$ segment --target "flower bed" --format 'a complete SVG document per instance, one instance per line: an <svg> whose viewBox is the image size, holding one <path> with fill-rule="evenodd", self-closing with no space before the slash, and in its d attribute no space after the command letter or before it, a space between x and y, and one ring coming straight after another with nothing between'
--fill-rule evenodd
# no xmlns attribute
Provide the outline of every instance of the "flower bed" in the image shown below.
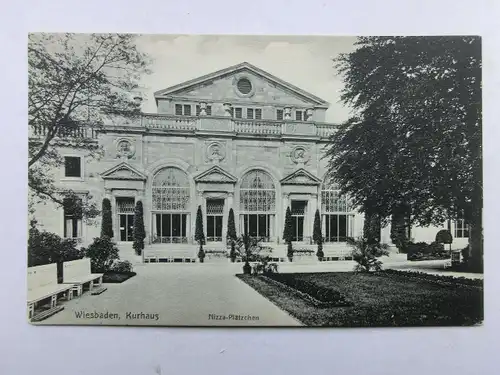
<svg viewBox="0 0 500 375"><path fill-rule="evenodd" d="M103 278L103 283L121 283L136 275L136 273L131 271L115 271L111 270L104 273Z"/></svg>
<svg viewBox="0 0 500 375"><path fill-rule="evenodd" d="M270 273L263 276L272 281L281 284L281 285L291 289L296 292L303 298L318 307L334 307L349 306L353 304L350 301L346 300L345 296L338 291L330 288L323 287L308 281L296 278L294 274L288 274Z"/></svg>
<svg viewBox="0 0 500 375"><path fill-rule="evenodd" d="M463 277L459 277L436 275L422 272L406 271L402 271L389 269L380 272L374 273L375 275L389 277L393 275L400 277L412 279L419 279L428 281L436 283L442 285L454 285L460 287L483 287L483 280L479 279L471 279Z"/></svg>

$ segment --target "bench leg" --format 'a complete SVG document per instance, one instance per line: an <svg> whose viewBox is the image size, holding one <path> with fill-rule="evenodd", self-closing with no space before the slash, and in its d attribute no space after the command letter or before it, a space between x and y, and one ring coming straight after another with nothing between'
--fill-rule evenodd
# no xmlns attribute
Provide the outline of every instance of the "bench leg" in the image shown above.
<svg viewBox="0 0 500 375"><path fill-rule="evenodd" d="M98 281L98 285L101 286L102 286L103 281L102 283L102 281L103 277L101 277L103 276L99 277Z"/></svg>
<svg viewBox="0 0 500 375"><path fill-rule="evenodd" d="M57 304L57 295L52 295L51 298L51 306L52 308L56 306Z"/></svg>
<svg viewBox="0 0 500 375"><path fill-rule="evenodd" d="M34 314L34 310L35 304L33 303L28 303L28 319L31 319L32 318Z"/></svg>
<svg viewBox="0 0 500 375"><path fill-rule="evenodd" d="M89 290L90 291L92 291L94 286L94 281L90 281Z"/></svg>
<svg viewBox="0 0 500 375"><path fill-rule="evenodd" d="M66 299L68 301L72 299L73 295L73 288L69 288L71 289L67 290Z"/></svg>

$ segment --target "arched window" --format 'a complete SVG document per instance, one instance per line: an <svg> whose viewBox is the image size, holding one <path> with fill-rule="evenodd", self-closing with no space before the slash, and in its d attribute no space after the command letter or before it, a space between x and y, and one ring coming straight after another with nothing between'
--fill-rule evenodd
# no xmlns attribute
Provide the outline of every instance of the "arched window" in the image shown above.
<svg viewBox="0 0 500 375"><path fill-rule="evenodd" d="M339 187L335 184L324 182L322 186L321 195L321 203L323 234L325 238L325 242L345 242L348 237L352 237L353 217L349 201L346 197L341 195Z"/></svg>
<svg viewBox="0 0 500 375"><path fill-rule="evenodd" d="M240 227L242 233L246 233L253 237L261 238L267 242L274 234L274 220L275 214L276 192L275 186L272 178L267 172L260 170L250 170L242 179L240 187Z"/></svg>
<svg viewBox="0 0 500 375"><path fill-rule="evenodd" d="M177 168L169 167L161 170L154 176L152 184L152 191L153 235L152 241L155 243L187 243L186 231L188 224L188 219L190 196L190 190L188 177L184 172Z"/></svg>

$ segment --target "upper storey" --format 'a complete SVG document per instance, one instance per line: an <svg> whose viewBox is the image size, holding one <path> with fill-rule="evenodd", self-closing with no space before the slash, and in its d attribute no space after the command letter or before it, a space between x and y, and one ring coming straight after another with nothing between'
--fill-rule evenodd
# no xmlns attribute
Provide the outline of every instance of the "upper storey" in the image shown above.
<svg viewBox="0 0 500 375"><path fill-rule="evenodd" d="M323 122L329 105L326 101L270 74L246 62L240 64L155 92L155 98L159 114L165 114L187 116L196 116L200 115L233 117L237 119L311 121Z"/></svg>

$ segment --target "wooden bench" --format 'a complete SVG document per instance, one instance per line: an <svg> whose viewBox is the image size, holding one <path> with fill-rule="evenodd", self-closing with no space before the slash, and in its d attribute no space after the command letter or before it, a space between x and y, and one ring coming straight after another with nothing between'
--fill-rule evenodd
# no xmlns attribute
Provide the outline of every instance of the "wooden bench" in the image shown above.
<svg viewBox="0 0 500 375"><path fill-rule="evenodd" d="M28 292L27 299L27 306L28 310L27 315L29 320L36 321L40 321L64 309L63 306L57 305L58 297L60 294L64 293L67 300L72 299L72 291L73 285L65 284L58 284L57 279L57 266L56 262L51 264L38 266L28 268L27 277ZM35 314L36 303L50 298L50 308L39 313Z"/></svg>
<svg viewBox="0 0 500 375"><path fill-rule="evenodd" d="M88 284L91 294L99 294L108 289L102 286L102 282L103 274L92 274L90 260L89 258L86 258L77 260L65 262L63 264L63 284L72 284L72 291L76 292L77 296L81 296L85 285Z"/></svg>

